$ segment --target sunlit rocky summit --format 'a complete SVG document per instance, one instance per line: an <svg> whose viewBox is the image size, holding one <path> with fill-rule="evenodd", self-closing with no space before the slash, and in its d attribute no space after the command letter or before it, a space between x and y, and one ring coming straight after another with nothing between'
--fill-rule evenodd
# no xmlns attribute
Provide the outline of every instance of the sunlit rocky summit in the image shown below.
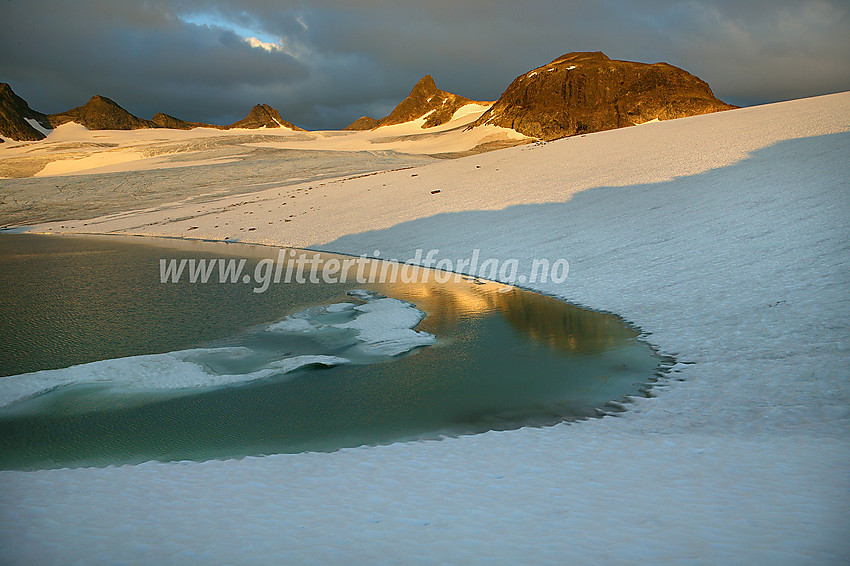
<svg viewBox="0 0 850 566"><path fill-rule="evenodd" d="M550 63L517 77L494 105L476 121L473 127L488 124L510 128L531 137L547 140L635 125L655 120L665 120L709 113L736 108L716 98L707 83L680 68L664 63L648 64L610 59L603 52L577 52L563 55Z"/></svg>
<svg viewBox="0 0 850 566"><path fill-rule="evenodd" d="M92 130L131 130L158 127L152 121L138 118L123 108L111 99L100 95L93 95L84 105L73 108L65 112L49 115L48 118L52 127L56 127L69 122L74 122Z"/></svg>
<svg viewBox="0 0 850 566"><path fill-rule="evenodd" d="M400 102L388 116L377 120L368 116L363 116L344 129L349 130L356 130L371 129L410 122L422 118L426 119L421 128L430 128L441 125L451 120L457 110L467 105L472 104L490 105L490 102L479 102L437 88L435 81L431 75L427 75L416 83L411 92L404 100Z"/></svg>

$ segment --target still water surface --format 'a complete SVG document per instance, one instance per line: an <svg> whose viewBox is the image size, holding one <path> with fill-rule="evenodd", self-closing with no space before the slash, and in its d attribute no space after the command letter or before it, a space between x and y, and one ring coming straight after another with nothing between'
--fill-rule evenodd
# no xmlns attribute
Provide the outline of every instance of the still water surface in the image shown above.
<svg viewBox="0 0 850 566"><path fill-rule="evenodd" d="M253 293L251 284L160 283L159 259L248 257L247 270L263 258L277 258L278 249L244 245L164 240L1 235L0 246L0 380L24 383L113 372L117 382L65 386L0 408L0 469L21 469L135 463L150 460L200 460L307 451L328 451L340 448L543 425L592 416L609 401L622 399L653 380L662 360L616 317L575 307L552 298L488 282L404 284L272 284L265 293ZM350 332L333 326L368 302L348 293L360 289L404 301L427 314L414 331L433 335L432 343L398 355L380 355L364 350ZM331 367L311 365L289 372L275 370L275 363L301 355L318 355L346 359L348 363ZM274 331L274 322L307 317L313 330L324 316L326 325L311 333ZM256 376L236 383L202 385L206 373ZM156 388L156 378L186 385ZM113 360L104 371L97 360ZM188 363L195 372L183 372Z"/></svg>

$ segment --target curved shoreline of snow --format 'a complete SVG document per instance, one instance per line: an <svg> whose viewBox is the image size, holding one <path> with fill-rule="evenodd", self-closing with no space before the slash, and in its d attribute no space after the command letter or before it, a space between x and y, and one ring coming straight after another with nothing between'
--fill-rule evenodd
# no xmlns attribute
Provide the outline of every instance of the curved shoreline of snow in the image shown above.
<svg viewBox="0 0 850 566"><path fill-rule="evenodd" d="M538 290L616 313L642 327L655 347L689 362L651 399L636 399L623 414L566 425L341 451L218 462L144 465L110 469L1 473L2 542L11 563L107 562L118 557L142 557L149 563L178 563L186 557L210 563L469 563L845 564L850 552L845 529L850 502L850 399L846 337L850 303L847 218L850 141L850 94L846 93L654 124L477 156L381 177L387 186L380 201L367 201L374 179L354 180L334 187L340 208L330 219L256 235L257 242L302 244L332 239L321 247L346 253L380 249L384 258L420 247L440 248L441 257L468 257L471 245L497 258L568 256L571 276L564 285L539 284ZM140 233L181 233L177 224L160 223ZM110 547L93 548L92 540L109 540ZM368 204L351 211L352 197ZM440 201L428 192L440 186ZM200 229L214 238L212 225Z"/></svg>

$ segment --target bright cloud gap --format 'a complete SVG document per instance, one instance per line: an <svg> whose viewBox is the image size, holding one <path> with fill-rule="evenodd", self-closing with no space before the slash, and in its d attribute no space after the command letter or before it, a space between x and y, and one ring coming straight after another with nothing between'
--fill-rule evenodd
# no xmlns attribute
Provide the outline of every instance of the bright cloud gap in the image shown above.
<svg viewBox="0 0 850 566"><path fill-rule="evenodd" d="M280 44L278 43L276 38L259 30L251 29L222 17L216 14L205 13L181 14L180 19L189 24L208 27L215 27L231 31L242 38L253 47L260 47L269 51L273 50L265 46L277 46L277 51L281 50Z"/></svg>

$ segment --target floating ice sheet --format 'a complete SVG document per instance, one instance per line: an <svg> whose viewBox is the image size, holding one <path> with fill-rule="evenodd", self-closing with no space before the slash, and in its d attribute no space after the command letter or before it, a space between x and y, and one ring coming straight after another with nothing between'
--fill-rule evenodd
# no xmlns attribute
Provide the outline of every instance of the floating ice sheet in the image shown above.
<svg viewBox="0 0 850 566"><path fill-rule="evenodd" d="M267 327L268 331L277 332L308 333L320 339L333 336L338 339L337 346L351 348L353 352L367 355L392 357L406 353L416 348L433 344L436 340L434 336L426 332L412 330L424 319L425 314L410 303L362 290L353 290L348 295L364 300L364 304L341 303L311 308L289 316L283 320ZM354 331L342 334L348 339L340 340L340 330Z"/></svg>
<svg viewBox="0 0 850 566"><path fill-rule="evenodd" d="M219 357L248 357L251 353L247 348L235 347L184 350L159 354L144 355L98 361L60 369L46 370L6 377L0 380L0 408L60 388L75 385L100 385L117 388L142 391L158 391L211 388L251 381L288 373L310 365L334 366L349 362L345 358L323 355L306 355L284 358L268 363L265 367L242 373L223 374L213 371L206 362Z"/></svg>
<svg viewBox="0 0 850 566"><path fill-rule="evenodd" d="M363 304L344 302L310 308L291 315L276 323L255 329L231 341L238 344L221 347L201 348L96 361L60 369L45 370L0 378L0 408L61 388L76 385L97 385L125 391L151 392L208 389L282 376L308 366L335 366L347 363L375 363L436 342L432 334L412 330L426 315L412 304L359 289L351 294ZM308 341L293 339L292 335L306 336Z"/></svg>

